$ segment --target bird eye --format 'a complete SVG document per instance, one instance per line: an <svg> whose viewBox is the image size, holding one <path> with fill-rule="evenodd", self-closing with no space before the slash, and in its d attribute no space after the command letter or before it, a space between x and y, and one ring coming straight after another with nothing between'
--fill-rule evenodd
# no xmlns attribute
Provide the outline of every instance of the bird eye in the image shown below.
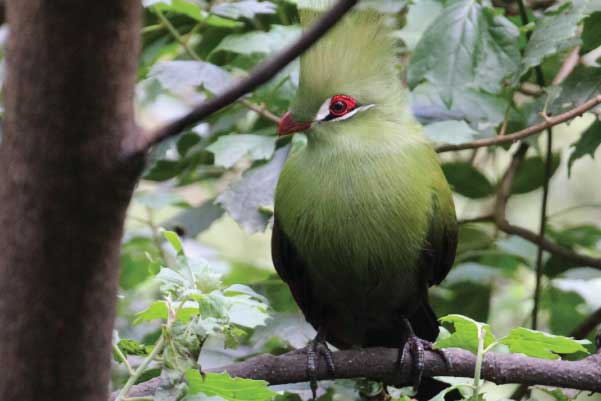
<svg viewBox="0 0 601 401"><path fill-rule="evenodd" d="M330 104L329 111L332 116L336 117L340 117L346 114L351 111L355 108L357 104L354 98L344 95L337 95L332 97Z"/></svg>
<svg viewBox="0 0 601 401"><path fill-rule="evenodd" d="M331 105L331 111L337 114L339 113L343 113L346 109L347 107L345 103L341 101L338 101Z"/></svg>

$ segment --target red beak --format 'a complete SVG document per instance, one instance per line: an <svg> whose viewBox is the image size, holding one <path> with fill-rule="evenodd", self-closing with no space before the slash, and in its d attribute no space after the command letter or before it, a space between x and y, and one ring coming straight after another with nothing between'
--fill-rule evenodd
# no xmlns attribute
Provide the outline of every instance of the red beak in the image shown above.
<svg viewBox="0 0 601 401"><path fill-rule="evenodd" d="M291 112L285 113L280 122L278 128L278 136L282 136L306 130L311 127L311 122L298 122L293 119Z"/></svg>

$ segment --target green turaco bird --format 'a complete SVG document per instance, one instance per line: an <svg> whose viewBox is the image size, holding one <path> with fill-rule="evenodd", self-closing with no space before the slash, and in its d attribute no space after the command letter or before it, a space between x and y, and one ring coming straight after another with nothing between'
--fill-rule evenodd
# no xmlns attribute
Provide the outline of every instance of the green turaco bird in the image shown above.
<svg viewBox="0 0 601 401"><path fill-rule="evenodd" d="M325 340L339 348L381 346L405 348L415 356L417 383L421 375L424 342L417 338L433 341L438 333L437 320L428 303L427 287L442 282L453 264L457 240L457 226L452 195L441 169L435 152L412 117L406 90L402 87L396 66L394 41L381 17L374 12L354 10L301 58L299 89L290 111L284 116L279 127L280 136L302 131L307 137L306 145L292 152L283 169L277 185L272 243L272 256L277 272L287 284L307 320L319 331L308 352L309 377L314 377L318 355L323 355L330 369L334 368ZM316 10L301 10L301 22L308 25L320 15ZM422 399L431 394L423 395L422 386L417 396Z"/></svg>

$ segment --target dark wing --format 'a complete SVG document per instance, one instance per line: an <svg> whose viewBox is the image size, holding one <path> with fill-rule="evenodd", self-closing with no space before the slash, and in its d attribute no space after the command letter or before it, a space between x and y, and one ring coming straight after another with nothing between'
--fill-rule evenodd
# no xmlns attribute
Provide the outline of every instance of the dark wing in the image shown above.
<svg viewBox="0 0 601 401"><path fill-rule="evenodd" d="M276 270L278 274L288 285L296 302L304 314L307 321L317 329L321 320L320 317L323 312L323 307L317 303L316 299L312 294L312 289L308 275L306 271L306 265L296 250L294 246L278 222L277 215L274 215L274 220L271 245L272 259Z"/></svg>
<svg viewBox="0 0 601 401"><path fill-rule="evenodd" d="M432 210L431 219L428 235L420 261L423 267L428 273L428 283L430 286L438 284L447 276L454 262L458 239L458 228L453 203L451 196L443 196L442 200L435 190L432 196Z"/></svg>

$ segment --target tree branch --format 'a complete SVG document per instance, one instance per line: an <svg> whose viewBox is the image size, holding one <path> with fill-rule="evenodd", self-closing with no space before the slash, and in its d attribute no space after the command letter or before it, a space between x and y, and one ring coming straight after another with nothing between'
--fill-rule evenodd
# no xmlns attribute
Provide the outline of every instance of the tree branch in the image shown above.
<svg viewBox="0 0 601 401"><path fill-rule="evenodd" d="M549 117L542 122L516 132L502 136L497 136L493 138L488 138L460 144L447 144L437 147L436 151L440 153L445 152L479 148L482 147L494 146L506 143L511 143L539 133L547 129L570 120L583 114L601 103L601 95L597 95L580 105L564 113Z"/></svg>
<svg viewBox="0 0 601 401"><path fill-rule="evenodd" d="M158 7L155 7L156 14L161 22L161 25L165 27L191 58L197 61L203 61L199 55L196 52L181 35L172 23L167 18ZM281 121L279 117L265 108L255 104L247 99L238 99L237 101L242 105L277 124Z"/></svg>
<svg viewBox="0 0 601 401"><path fill-rule="evenodd" d="M593 329L601 323L601 307L595 311L578 325L569 335L577 339L581 339L586 338Z"/></svg>
<svg viewBox="0 0 601 401"><path fill-rule="evenodd" d="M178 134L187 128L201 121L211 114L227 106L268 81L278 72L309 48L333 26L356 4L358 0L339 0L332 9L327 12L292 45L260 65L247 77L239 81L223 93L199 105L186 115L148 134L137 153L143 153L151 146L165 139Z"/></svg>
<svg viewBox="0 0 601 401"><path fill-rule="evenodd" d="M594 355L579 361L549 360L533 358L519 354L491 353L486 354L482 369L482 378L498 384L519 383L530 385L543 385L601 392L601 355ZM399 370L398 359L398 350L389 348L368 348L334 352L333 356L337 374L332 375L323 363L318 366L317 379L364 378L385 382L398 386L411 385L412 360L406 358ZM235 377L264 380L273 385L308 381L306 365L306 354L296 351L279 356L264 355L211 371L220 372L224 371ZM424 356L425 360L424 377L440 376L473 377L476 357L473 353L460 349L444 349L448 364L439 351L425 351ZM153 379L132 388L129 396L145 396L152 395L159 383L159 379Z"/></svg>

